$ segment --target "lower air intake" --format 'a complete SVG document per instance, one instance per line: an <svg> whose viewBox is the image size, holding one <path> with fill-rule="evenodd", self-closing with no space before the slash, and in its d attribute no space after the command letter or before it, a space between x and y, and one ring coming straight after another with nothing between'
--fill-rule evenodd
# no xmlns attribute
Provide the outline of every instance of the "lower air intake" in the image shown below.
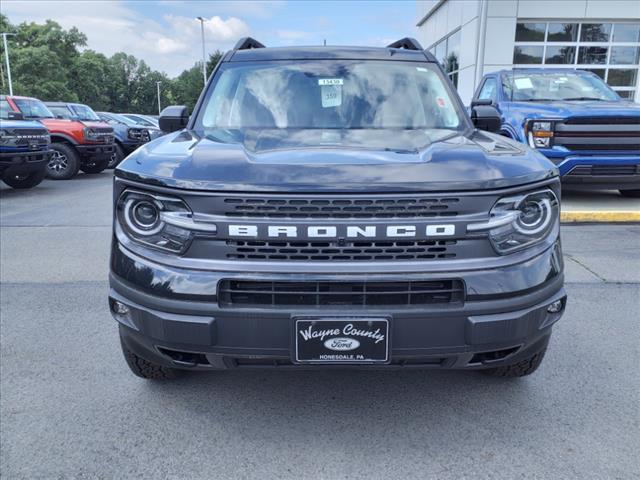
<svg viewBox="0 0 640 480"><path fill-rule="evenodd" d="M218 300L221 307L254 307L263 308L287 306L304 306L308 307L341 306L380 308L391 306L408 306L432 304L445 304L464 301L464 288L461 280L426 281L370 282L311 282L222 280L219 285Z"/></svg>

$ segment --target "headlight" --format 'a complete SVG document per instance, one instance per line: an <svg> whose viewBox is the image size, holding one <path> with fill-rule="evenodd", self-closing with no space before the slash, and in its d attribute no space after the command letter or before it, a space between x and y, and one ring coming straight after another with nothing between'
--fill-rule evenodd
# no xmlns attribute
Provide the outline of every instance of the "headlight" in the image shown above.
<svg viewBox="0 0 640 480"><path fill-rule="evenodd" d="M0 144L5 145L7 145L13 141L15 144L16 136L12 134L7 130L2 129L1 131L0 129Z"/></svg>
<svg viewBox="0 0 640 480"><path fill-rule="evenodd" d="M506 197L497 201L490 213L490 221L481 223L467 225L467 231L488 231L492 245L499 254L507 254L531 246L544 240L559 222L559 202L553 191L547 189L532 193Z"/></svg>
<svg viewBox="0 0 640 480"><path fill-rule="evenodd" d="M84 139L94 141L99 139L99 137L97 133L93 130L90 128L86 127L83 129Z"/></svg>
<svg viewBox="0 0 640 480"><path fill-rule="evenodd" d="M531 148L550 148L552 145L554 134L554 122L549 120L532 120L527 123L525 127L526 129L528 142Z"/></svg>
<svg viewBox="0 0 640 480"><path fill-rule="evenodd" d="M181 199L164 195L155 194L131 190L126 190L119 198L116 207L116 213L119 224L126 235L135 242L154 248L175 253L183 253L187 248L191 240L196 232L205 232L210 235L216 233L217 227L202 216L204 221L196 222L190 209Z"/></svg>

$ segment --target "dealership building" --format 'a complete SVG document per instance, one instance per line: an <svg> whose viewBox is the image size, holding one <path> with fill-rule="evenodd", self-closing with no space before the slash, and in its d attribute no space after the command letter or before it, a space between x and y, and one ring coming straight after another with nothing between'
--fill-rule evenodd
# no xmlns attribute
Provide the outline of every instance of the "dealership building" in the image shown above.
<svg viewBox="0 0 640 480"><path fill-rule="evenodd" d="M469 104L475 90L485 73L507 68L561 68L590 70L600 76L623 97L640 103L640 0L418 0L418 39L442 64L457 88L465 104Z"/></svg>

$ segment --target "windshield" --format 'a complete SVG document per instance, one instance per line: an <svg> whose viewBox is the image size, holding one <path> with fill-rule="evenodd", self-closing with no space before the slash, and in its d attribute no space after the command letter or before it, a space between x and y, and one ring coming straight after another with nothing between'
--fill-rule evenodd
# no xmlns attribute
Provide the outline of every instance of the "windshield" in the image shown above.
<svg viewBox="0 0 640 480"><path fill-rule="evenodd" d="M70 107L76 117L82 120L100 121L100 119L94 111L89 107L85 105L79 104L71 104Z"/></svg>
<svg viewBox="0 0 640 480"><path fill-rule="evenodd" d="M122 114L122 115L131 120L135 122L137 125L153 127L156 127L156 124L145 118L140 116L128 114Z"/></svg>
<svg viewBox="0 0 640 480"><path fill-rule="evenodd" d="M135 126L138 124L132 120L122 115L118 114L109 114L109 116L118 122L129 126Z"/></svg>
<svg viewBox="0 0 640 480"><path fill-rule="evenodd" d="M72 118L72 114L66 106L48 106L49 109L57 118L70 119Z"/></svg>
<svg viewBox="0 0 640 480"><path fill-rule="evenodd" d="M467 128L467 124L447 88L437 67L427 63L379 61L321 61L239 63L225 64L218 73L214 87L208 93L196 124L211 140L244 144L247 148L256 150L315 146L328 147L334 146L402 150L413 150Z"/></svg>
<svg viewBox="0 0 640 480"><path fill-rule="evenodd" d="M31 99L19 98L13 97L13 101L22 113L25 118L54 118L54 116L50 110L46 107L44 103L39 100L35 99Z"/></svg>
<svg viewBox="0 0 640 480"><path fill-rule="evenodd" d="M503 83L506 96L514 101L552 101L589 100L618 101L619 97L597 76L586 73L568 72L527 72L508 74L503 74Z"/></svg>

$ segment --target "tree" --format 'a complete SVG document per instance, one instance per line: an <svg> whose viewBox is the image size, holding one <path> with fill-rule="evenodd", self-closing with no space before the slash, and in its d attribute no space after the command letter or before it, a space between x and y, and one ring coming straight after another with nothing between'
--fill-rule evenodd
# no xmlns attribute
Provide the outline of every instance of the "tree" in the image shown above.
<svg viewBox="0 0 640 480"><path fill-rule="evenodd" d="M124 52L117 52L109 58L90 49L86 49L87 37L75 27L65 31L56 21L48 20L44 24L26 23L12 25L7 17L0 14L0 31L15 32L16 36L11 38L11 64L14 92L18 95L33 96L42 100L78 102L85 103L97 110L154 114L158 113L157 82L161 82L161 102L163 106L171 104L183 104L193 109L203 87L201 63L197 62L174 79L170 79L165 73L153 70L144 61ZM223 54L218 50L209 56L205 70L210 76ZM0 69L2 80L0 87L3 93L8 91L5 69ZM0 44L0 55L4 53Z"/></svg>

